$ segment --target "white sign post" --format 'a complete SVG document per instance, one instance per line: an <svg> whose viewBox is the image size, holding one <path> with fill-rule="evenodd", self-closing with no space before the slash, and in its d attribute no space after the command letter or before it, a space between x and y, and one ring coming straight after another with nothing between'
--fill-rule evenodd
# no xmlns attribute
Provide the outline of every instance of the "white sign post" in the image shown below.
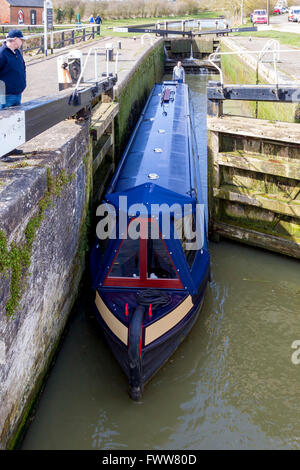
<svg viewBox="0 0 300 470"><path fill-rule="evenodd" d="M44 20L44 55L47 56L47 47L48 43L47 34L48 29L52 29L53 27L53 5L51 0L44 0L44 12L43 16Z"/></svg>

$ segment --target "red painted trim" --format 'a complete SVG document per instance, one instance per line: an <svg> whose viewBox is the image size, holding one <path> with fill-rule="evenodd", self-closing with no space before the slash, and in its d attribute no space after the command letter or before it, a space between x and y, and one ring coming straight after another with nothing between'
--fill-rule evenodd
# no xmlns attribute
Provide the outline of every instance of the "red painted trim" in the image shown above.
<svg viewBox="0 0 300 470"><path fill-rule="evenodd" d="M158 228L161 240L162 240L165 247L165 249L169 257L169 261L170 260L175 272L177 277L180 282L181 282L177 272L176 268L170 255L169 251L165 242L162 236L162 234L159 228L159 225ZM156 220L155 223L157 223Z"/></svg>
<svg viewBox="0 0 300 470"><path fill-rule="evenodd" d="M119 246L119 247L115 256L114 257L108 272L106 276L106 277L105 281L109 276L115 261L118 255L122 245L124 241L124 239L123 239Z"/></svg>
<svg viewBox="0 0 300 470"><path fill-rule="evenodd" d="M119 247L104 281L103 286L135 287L160 288L183 289L183 286L177 272L176 268L170 255L166 244L163 238L160 230L157 221L151 218L142 218L140 221L140 277L138 278L128 278L124 277L120 278L114 277L109 277L111 270L121 248L124 240L120 243ZM177 277L177 279L151 279L146 277L147 273L147 232L148 222L155 223L158 227L160 238L163 242L165 248ZM128 228L131 222L130 220L127 229L128 234Z"/></svg>
<svg viewBox="0 0 300 470"><path fill-rule="evenodd" d="M102 286L131 287L141 287L166 288L183 289L183 286L180 280L174 279L148 279L144 280L137 278L127 278L106 278Z"/></svg>

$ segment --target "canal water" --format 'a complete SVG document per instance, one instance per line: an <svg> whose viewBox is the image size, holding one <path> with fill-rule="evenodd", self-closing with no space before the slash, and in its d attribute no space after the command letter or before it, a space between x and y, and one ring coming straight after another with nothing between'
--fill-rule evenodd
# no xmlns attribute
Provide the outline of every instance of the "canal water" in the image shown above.
<svg viewBox="0 0 300 470"><path fill-rule="evenodd" d="M87 298L82 294L54 366L47 381L34 418L23 441L22 449L110 449L121 450L146 449L300 449L300 413L299 409L300 365L292 358L294 341L300 340L300 276L299 261L261 250L222 240L219 244L211 243L212 281L208 289L202 313L189 335L174 355L145 388L142 401L138 403L131 401L128 395L127 380L110 352L93 319ZM201 126L206 115L204 92L208 76L187 76L192 92L192 99L197 121L197 131L200 147L206 138Z"/></svg>

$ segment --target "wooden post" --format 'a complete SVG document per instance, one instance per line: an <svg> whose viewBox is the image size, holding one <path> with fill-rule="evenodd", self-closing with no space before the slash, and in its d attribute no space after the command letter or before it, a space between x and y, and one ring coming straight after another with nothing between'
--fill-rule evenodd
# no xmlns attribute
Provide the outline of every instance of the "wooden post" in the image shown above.
<svg viewBox="0 0 300 470"><path fill-rule="evenodd" d="M83 28L83 41L85 41L86 35L86 28Z"/></svg>
<svg viewBox="0 0 300 470"><path fill-rule="evenodd" d="M221 117L223 114L223 101L221 100L212 100L208 99L207 102L207 112L208 116L215 117Z"/></svg>
<svg viewBox="0 0 300 470"><path fill-rule="evenodd" d="M54 36L53 29L50 34L50 46L51 54L53 54L54 46Z"/></svg>
<svg viewBox="0 0 300 470"><path fill-rule="evenodd" d="M95 34L94 27L92 27L92 39L96 38L95 37Z"/></svg>
<svg viewBox="0 0 300 470"><path fill-rule="evenodd" d="M64 31L63 33L62 31L61 36L62 47L64 47Z"/></svg>
<svg viewBox="0 0 300 470"><path fill-rule="evenodd" d="M209 236L212 241L219 242L220 238L219 234L215 232L214 227L214 222L218 217L220 210L220 200L213 196L213 188L220 188L220 170L218 162L218 157L220 149L220 145L219 134L218 132L209 131L208 141L209 165L210 170L209 183Z"/></svg>
<svg viewBox="0 0 300 470"><path fill-rule="evenodd" d="M75 30L72 30L72 34L71 32L72 36L72 43L74 46L75 42Z"/></svg>
<svg viewBox="0 0 300 470"><path fill-rule="evenodd" d="M160 26L160 22L157 22L155 26L156 31L161 29ZM156 34L156 37L160 35Z"/></svg>
<svg viewBox="0 0 300 470"><path fill-rule="evenodd" d="M213 117L218 117L222 116L223 112L223 100L221 99L213 99L212 96L213 95L221 92L220 91L221 83L219 82L213 81L209 81L207 86L209 89L214 88L215 88L214 92L212 95L208 93L207 96L207 115Z"/></svg>
<svg viewBox="0 0 300 470"><path fill-rule="evenodd" d="M182 20L181 23L181 28L182 32L185 32L185 20ZM183 36L184 37L185 37L184 33Z"/></svg>

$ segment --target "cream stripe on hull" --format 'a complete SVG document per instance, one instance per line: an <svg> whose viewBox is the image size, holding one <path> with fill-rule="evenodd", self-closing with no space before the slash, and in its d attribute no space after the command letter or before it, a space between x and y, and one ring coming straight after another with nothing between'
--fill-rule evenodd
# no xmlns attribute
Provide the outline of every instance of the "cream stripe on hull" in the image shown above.
<svg viewBox="0 0 300 470"><path fill-rule="evenodd" d="M170 313L154 323L149 326L145 328L145 347L151 343L170 330L180 322L189 312L193 308L193 303L190 294L181 304Z"/></svg>
<svg viewBox="0 0 300 470"><path fill-rule="evenodd" d="M102 318L107 325L114 334L126 345L128 345L128 328L119 321L111 312L107 307L100 296L96 291L96 297L95 302L99 312Z"/></svg>
<svg viewBox="0 0 300 470"><path fill-rule="evenodd" d="M177 325L190 311L194 306L190 294L182 303L171 312L159 320L158 320L149 326L145 328L145 347L151 343L163 335ZM121 322L117 319L107 307L98 293L96 292L95 302L99 312L103 320L114 334L117 337L127 346L128 344L128 328Z"/></svg>

